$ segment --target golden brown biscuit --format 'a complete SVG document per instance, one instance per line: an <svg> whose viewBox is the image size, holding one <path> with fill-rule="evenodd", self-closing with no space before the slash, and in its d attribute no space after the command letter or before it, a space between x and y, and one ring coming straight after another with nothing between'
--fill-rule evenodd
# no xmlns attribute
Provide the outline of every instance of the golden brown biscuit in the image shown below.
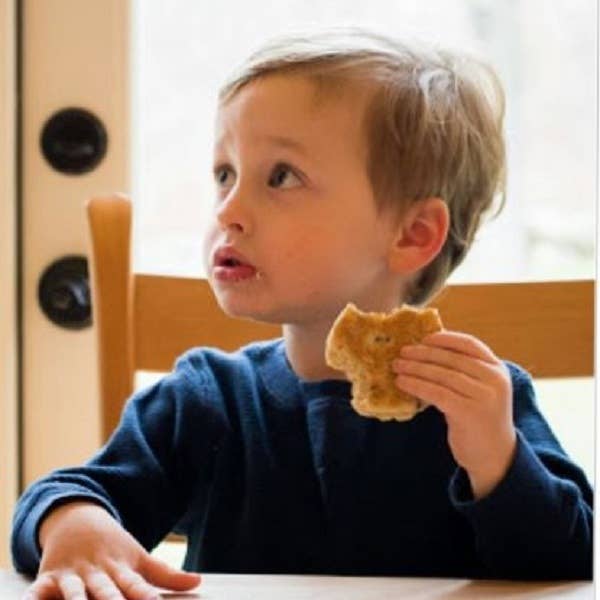
<svg viewBox="0 0 600 600"><path fill-rule="evenodd" d="M354 304L348 304L338 316L328 335L325 354L326 363L333 368L344 371L352 383L352 406L360 414L385 421L393 419L400 421L408 420L425 407L420 400L398 389L395 383L396 375L392 369L392 361L400 356L400 348L405 345L417 343L428 334L438 331L443 327L437 309L418 309L406 306L396 309L391 313L366 313L358 310Z"/></svg>

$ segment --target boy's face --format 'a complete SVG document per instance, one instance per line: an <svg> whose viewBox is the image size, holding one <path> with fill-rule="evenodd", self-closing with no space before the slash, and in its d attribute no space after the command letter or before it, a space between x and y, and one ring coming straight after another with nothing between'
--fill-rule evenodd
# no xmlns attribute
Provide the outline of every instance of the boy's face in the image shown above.
<svg viewBox="0 0 600 600"><path fill-rule="evenodd" d="M205 242L205 260L210 283L222 308L230 315L286 324L304 324L318 320L332 320L349 300L366 310L388 310L398 302L399 282L388 269L386 256L396 230L390 217L378 216L371 187L366 171L366 146L361 126L367 96L359 90L315 103L314 84L305 77L276 74L252 81L240 90L217 114L214 158L216 199L212 220ZM236 258L252 267L229 266L227 247L237 252Z"/></svg>

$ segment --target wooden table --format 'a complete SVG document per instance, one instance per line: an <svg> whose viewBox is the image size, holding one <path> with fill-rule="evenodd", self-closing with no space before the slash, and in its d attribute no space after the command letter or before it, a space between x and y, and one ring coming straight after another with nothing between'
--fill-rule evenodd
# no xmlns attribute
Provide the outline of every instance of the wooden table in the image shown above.
<svg viewBox="0 0 600 600"><path fill-rule="evenodd" d="M412 600L447 600L497 598L508 598L516 600L555 599L565 600L594 598L594 584L590 582L546 582L534 583L478 581L443 579L387 578L312 576L236 575L206 574L201 585L195 593L164 593L163 597L172 600L196 599L207 600L380 600L384 598L404 598ZM0 598L8 600L20 598L30 581L15 572L0 570Z"/></svg>

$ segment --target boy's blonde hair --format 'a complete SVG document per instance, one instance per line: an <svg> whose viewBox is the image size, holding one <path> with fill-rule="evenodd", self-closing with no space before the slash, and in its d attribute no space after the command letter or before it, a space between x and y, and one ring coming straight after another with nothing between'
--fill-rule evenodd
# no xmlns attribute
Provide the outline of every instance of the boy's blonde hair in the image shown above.
<svg viewBox="0 0 600 600"><path fill-rule="evenodd" d="M448 237L439 254L415 279L403 301L412 304L422 304L443 285L449 274L463 259L472 243L483 214L491 207L497 194L501 194L500 210L504 202L505 178L505 148L503 132L504 94L498 78L491 67L474 58L414 42L404 42L362 29L345 27L316 32L275 38L249 57L219 91L219 104L227 103L244 85L257 78L272 73L287 73L308 76L317 86L318 96L327 97L353 85L366 85L372 88L363 123L367 144L367 171L379 211L391 209L400 217L410 204L429 197L440 197L447 203L451 219Z"/></svg>

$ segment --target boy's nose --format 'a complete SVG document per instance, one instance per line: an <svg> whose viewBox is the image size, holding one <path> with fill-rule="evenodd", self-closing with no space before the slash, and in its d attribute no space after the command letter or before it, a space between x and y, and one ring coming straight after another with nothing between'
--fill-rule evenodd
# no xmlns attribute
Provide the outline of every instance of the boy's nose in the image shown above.
<svg viewBox="0 0 600 600"><path fill-rule="evenodd" d="M217 211L217 220L220 226L224 230L232 230L241 233L249 233L250 229L250 216L244 206L239 193L233 193L222 202Z"/></svg>

